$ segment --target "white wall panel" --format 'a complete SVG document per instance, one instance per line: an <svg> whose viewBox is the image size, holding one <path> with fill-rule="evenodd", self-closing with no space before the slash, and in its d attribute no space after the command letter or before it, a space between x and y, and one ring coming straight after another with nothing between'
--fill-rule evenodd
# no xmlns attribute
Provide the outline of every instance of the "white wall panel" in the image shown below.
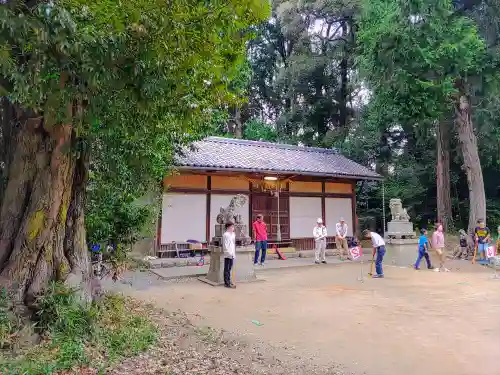
<svg viewBox="0 0 500 375"><path fill-rule="evenodd" d="M325 198L325 209L326 221L329 235L336 235L335 226L339 221L342 216L348 226L348 236L353 236L353 228L352 207L350 198Z"/></svg>
<svg viewBox="0 0 500 375"><path fill-rule="evenodd" d="M313 237L312 232L318 218L320 218L322 213L321 206L321 197L290 197L290 238L309 238Z"/></svg>
<svg viewBox="0 0 500 375"><path fill-rule="evenodd" d="M220 212L220 207L226 208L229 204L231 200L234 196L234 194L212 194L211 197L210 228L210 237L212 238L215 234L215 224L217 224L216 220L217 216ZM247 195L247 201L243 207L236 209L236 214L240 214L242 216L243 224L247 224L247 234L251 223L249 223L249 200Z"/></svg>
<svg viewBox="0 0 500 375"><path fill-rule="evenodd" d="M180 242L184 242L189 239L201 241L206 241L206 194L194 194L168 193L163 195L162 207L161 240L162 245L173 241Z"/></svg>

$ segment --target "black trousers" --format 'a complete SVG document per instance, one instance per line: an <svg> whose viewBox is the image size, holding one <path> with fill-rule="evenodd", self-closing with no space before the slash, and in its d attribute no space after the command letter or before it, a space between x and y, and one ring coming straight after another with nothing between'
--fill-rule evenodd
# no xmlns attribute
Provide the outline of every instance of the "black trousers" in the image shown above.
<svg viewBox="0 0 500 375"><path fill-rule="evenodd" d="M230 286L232 284L231 281L231 272L233 265L234 259L232 258L224 258L224 282L226 286Z"/></svg>

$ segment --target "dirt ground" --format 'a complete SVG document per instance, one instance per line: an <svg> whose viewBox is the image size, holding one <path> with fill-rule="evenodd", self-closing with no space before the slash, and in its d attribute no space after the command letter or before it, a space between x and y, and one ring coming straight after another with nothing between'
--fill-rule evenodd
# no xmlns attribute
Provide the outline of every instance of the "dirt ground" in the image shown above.
<svg viewBox="0 0 500 375"><path fill-rule="evenodd" d="M492 279L492 271L481 266L458 260L450 263L451 273L439 273L426 270L416 271L406 268L385 266L386 279L365 279L363 283L357 279L360 274L359 264L328 265L267 272L261 275L265 282L239 284L236 290L210 286L196 280L162 285L154 284L142 290L131 289L134 296L171 311L181 310L198 326L225 330L251 341L264 342L274 348L278 354L287 352L308 359L321 366L340 364L350 373L374 375L429 374L438 375L495 375L500 373L500 280Z"/></svg>

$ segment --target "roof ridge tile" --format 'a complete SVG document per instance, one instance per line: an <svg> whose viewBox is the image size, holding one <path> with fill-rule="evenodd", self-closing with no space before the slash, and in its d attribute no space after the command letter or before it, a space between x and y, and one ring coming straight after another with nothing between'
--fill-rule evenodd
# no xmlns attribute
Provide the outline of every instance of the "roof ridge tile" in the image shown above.
<svg viewBox="0 0 500 375"><path fill-rule="evenodd" d="M220 137L210 136L201 141L207 142L211 142L231 144L235 144L245 146L264 147L278 149L288 149L296 151L315 152L319 153L332 154L339 154L339 150L335 148L330 149L317 147L305 146L294 145L285 143L276 143L267 141L263 141L247 140L231 138Z"/></svg>
<svg viewBox="0 0 500 375"><path fill-rule="evenodd" d="M191 144L192 147L186 147L183 152L176 155L175 162L177 166L187 169L199 169L230 170L242 172L253 172L295 174L330 177L340 177L358 179L381 179L382 177L374 171L351 160L336 150L297 146L267 142L215 137L209 137Z"/></svg>

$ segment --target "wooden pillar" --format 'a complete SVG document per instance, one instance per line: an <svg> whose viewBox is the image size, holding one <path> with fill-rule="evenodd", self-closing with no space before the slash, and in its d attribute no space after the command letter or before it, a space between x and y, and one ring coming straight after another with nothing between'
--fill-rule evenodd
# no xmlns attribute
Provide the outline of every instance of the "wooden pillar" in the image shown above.
<svg viewBox="0 0 500 375"><path fill-rule="evenodd" d="M253 196L252 183L253 182L249 181L249 216L248 231L250 238L253 238L253 224L252 226L253 220Z"/></svg>
<svg viewBox="0 0 500 375"><path fill-rule="evenodd" d="M290 198L291 200L290 191L290 182L288 181L286 185L286 188L288 196L287 195L288 203L288 240L292 239L291 238L291 221Z"/></svg>
<svg viewBox="0 0 500 375"><path fill-rule="evenodd" d="M211 176L207 176L207 185L206 206L206 240L207 244L211 242L210 235L211 215Z"/></svg>
<svg viewBox="0 0 500 375"><path fill-rule="evenodd" d="M321 205L321 213L324 224L324 225L328 224L326 222L326 204L325 199L326 185L324 181L322 182L322 186Z"/></svg>
<svg viewBox="0 0 500 375"><path fill-rule="evenodd" d="M352 218L353 232L353 236L357 238L358 225L356 213L356 185L355 181L352 185L352 195L351 199L352 211Z"/></svg>
<svg viewBox="0 0 500 375"><path fill-rule="evenodd" d="M161 205L157 220L157 236L155 246L155 253L160 249L161 243L161 236L162 218L163 202L163 198L160 204L162 204ZM157 254L152 254L155 255Z"/></svg>
<svg viewBox="0 0 500 375"><path fill-rule="evenodd" d="M161 193L160 208L159 213L157 219L157 231L155 245L155 254L151 254L156 256L157 251L159 251L161 246L162 223L163 203L163 195L165 192L165 185L163 180L161 183Z"/></svg>

